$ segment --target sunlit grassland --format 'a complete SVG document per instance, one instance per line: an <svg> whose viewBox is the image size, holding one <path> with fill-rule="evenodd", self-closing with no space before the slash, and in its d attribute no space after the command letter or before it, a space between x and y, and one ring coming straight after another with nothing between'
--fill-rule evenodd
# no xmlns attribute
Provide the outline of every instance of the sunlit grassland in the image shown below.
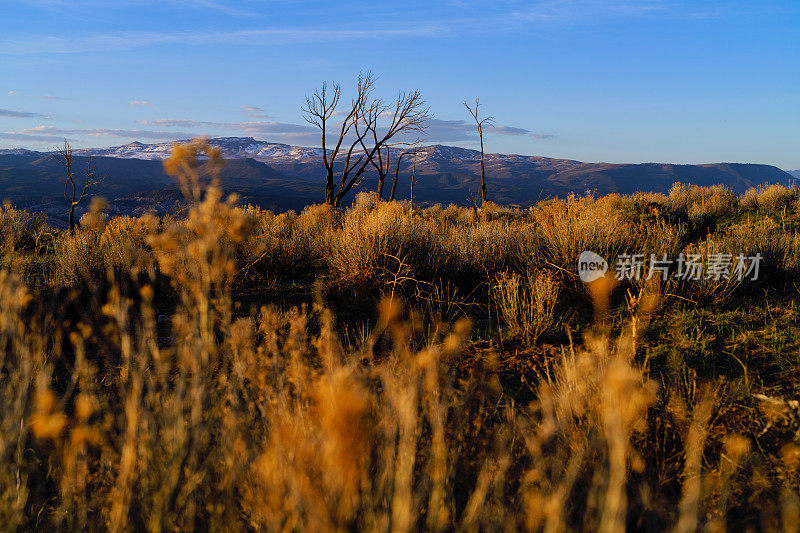
<svg viewBox="0 0 800 533"><path fill-rule="evenodd" d="M667 194L584 196L543 201L527 211L487 204L483 209L379 201L365 192L345 211L322 205L280 215L236 203L214 184L219 161L211 148L197 144L178 149L167 166L186 190L190 208L180 217L107 218L97 201L73 235L50 228L42 217L5 206L0 213L0 521L6 529L217 530L579 530L796 528L800 523L797 379L800 368L798 191L780 185L754 189L739 197L724 188L677 185ZM760 280L596 282L588 288L576 277L577 256L586 249L610 259L623 252L679 254L693 249L763 255Z"/></svg>

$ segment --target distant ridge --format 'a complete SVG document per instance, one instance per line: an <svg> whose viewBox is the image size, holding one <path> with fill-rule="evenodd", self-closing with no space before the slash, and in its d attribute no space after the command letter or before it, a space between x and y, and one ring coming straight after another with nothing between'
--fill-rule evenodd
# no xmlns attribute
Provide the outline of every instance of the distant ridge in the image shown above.
<svg viewBox="0 0 800 533"><path fill-rule="evenodd" d="M494 153L485 155L487 182L490 199L502 204L529 206L544 198L589 191L601 194L645 191L666 192L675 181L700 185L724 184L738 193L761 183L789 183L800 171L788 173L770 165L730 163L683 165L660 163L633 164L593 163L544 157ZM223 137L210 139L228 161L222 176L223 187L229 192L237 192L247 201L277 210L296 209L323 199L323 170L321 148L293 146L245 137ZM136 141L122 146L74 150L77 167L85 165L89 155L95 159L95 168L110 172L101 192L119 212L139 213L149 209L163 211L166 198L179 202L172 180L164 173L161 161L169 156L172 147L181 141L148 144ZM397 199L408 198L412 160L416 169L415 202L469 204L478 193L480 186L480 154L477 150L441 145L418 147L415 156L402 158ZM20 149L0 150L0 199L8 198L19 206L43 210L56 218L63 210L63 170L50 153ZM374 176L368 174L360 185L362 189L374 189ZM394 151L391 158L395 161L399 151Z"/></svg>

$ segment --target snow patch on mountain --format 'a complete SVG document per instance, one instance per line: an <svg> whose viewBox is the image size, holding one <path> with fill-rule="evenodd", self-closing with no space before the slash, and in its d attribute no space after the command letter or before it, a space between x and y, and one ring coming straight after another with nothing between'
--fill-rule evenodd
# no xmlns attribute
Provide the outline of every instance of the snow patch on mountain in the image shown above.
<svg viewBox="0 0 800 533"><path fill-rule="evenodd" d="M251 137L221 137L209 139L209 143L220 150L223 158L228 159L250 158L265 163L283 165L293 163L319 162L323 154L322 149L317 147L303 147L258 140ZM160 160L168 158L174 145L188 142L188 140L146 144L139 142L134 142L121 146L105 148L77 149L73 152L77 155L99 157L109 157ZM480 161L480 151L472 149L441 145L431 145L414 148L390 148L392 158L397 157L400 153L408 151L415 152L414 160L417 164L426 162L435 165L459 163L476 163ZM492 153L484 155L485 165L508 163L523 163L553 167L554 160L542 157ZM561 163L580 165L579 161L557 160Z"/></svg>

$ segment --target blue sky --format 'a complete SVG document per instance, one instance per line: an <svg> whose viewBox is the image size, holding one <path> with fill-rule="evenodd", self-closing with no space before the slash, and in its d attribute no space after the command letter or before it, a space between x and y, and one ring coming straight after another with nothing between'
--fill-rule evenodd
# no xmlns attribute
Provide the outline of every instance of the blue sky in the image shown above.
<svg viewBox="0 0 800 533"><path fill-rule="evenodd" d="M153 142L200 134L247 136L291 144L316 145L319 135L303 121L300 110L304 97L325 80L340 81L348 98L359 71L370 69L378 76L377 92L390 97L399 89L420 89L435 116L425 140L475 148L477 139L461 101L478 97L500 127L486 131L486 151L570 158L584 161L701 163L725 161L770 163L789 170L800 167L800 0L544 0L361 1L329 2L310 0L2 0L0 7L0 147L52 148L66 136L76 146L112 146L132 141Z"/></svg>

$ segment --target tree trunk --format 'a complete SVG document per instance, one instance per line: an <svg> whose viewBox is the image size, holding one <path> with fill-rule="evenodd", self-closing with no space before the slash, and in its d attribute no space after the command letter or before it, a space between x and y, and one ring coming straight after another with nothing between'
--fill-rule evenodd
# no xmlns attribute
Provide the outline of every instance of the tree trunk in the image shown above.
<svg viewBox="0 0 800 533"><path fill-rule="evenodd" d="M487 191L485 181L484 156L484 149L482 133L482 128L479 128L479 132L481 149L481 178L482 188L481 192L482 200L482 206L486 203L487 197Z"/></svg>
<svg viewBox="0 0 800 533"><path fill-rule="evenodd" d="M394 201L398 177L396 173L390 193L389 201Z"/></svg>
<svg viewBox="0 0 800 533"><path fill-rule="evenodd" d="M325 203L329 205L333 205L335 206L334 187L333 169L331 165L331 167L327 169L326 187L325 194Z"/></svg>
<svg viewBox="0 0 800 533"><path fill-rule="evenodd" d="M385 168L382 161L379 161L379 167L378 171L379 175L377 190L377 195L379 200L382 200L382 195L385 183L385 179L388 174L389 170L390 147L388 145L386 148L386 155Z"/></svg>
<svg viewBox="0 0 800 533"><path fill-rule="evenodd" d="M74 235L75 233L75 227L74 216L75 204L73 203L70 207L68 221L68 226L70 234Z"/></svg>

